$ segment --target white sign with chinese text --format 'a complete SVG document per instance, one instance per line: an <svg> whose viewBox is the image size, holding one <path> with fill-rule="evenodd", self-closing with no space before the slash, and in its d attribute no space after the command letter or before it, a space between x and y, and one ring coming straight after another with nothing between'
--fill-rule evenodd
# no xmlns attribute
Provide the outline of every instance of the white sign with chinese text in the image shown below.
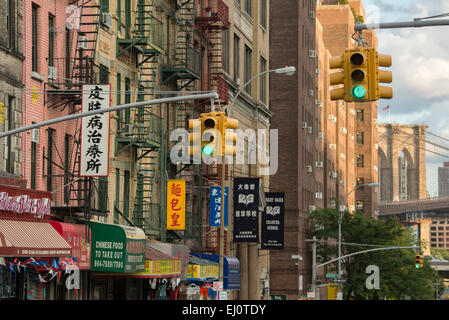
<svg viewBox="0 0 449 320"><path fill-rule="evenodd" d="M97 114L82 118L81 143L80 166L80 176L86 177L99 176L108 176L109 158L109 111L101 114ZM106 85L83 85L82 104L82 112L101 109L110 107L110 84Z"/></svg>

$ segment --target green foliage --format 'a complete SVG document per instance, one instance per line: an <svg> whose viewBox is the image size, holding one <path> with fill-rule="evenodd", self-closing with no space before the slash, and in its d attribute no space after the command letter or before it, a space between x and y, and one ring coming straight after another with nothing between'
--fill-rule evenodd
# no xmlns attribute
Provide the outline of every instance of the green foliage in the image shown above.
<svg viewBox="0 0 449 320"><path fill-rule="evenodd" d="M354 299L403 299L407 298L416 299L435 299L435 282L442 283L435 270L424 259L424 267L420 269L415 269L414 258L417 251L410 249L398 249L396 250L384 250L360 254L344 259L342 265L347 280L343 290L344 297ZM345 211L342 218L342 242L347 243L342 245L342 255L353 253L369 249L373 249L372 245L385 246L410 246L415 244L412 235L395 219L384 220L365 217L362 213L351 214ZM312 235L321 240L317 248L317 255L318 263L323 263L334 259L338 253L338 212L334 209L322 209L314 211L310 216ZM380 290L367 290L365 282L369 275L365 273L366 267L370 265L378 265L380 272ZM370 246L350 245L352 244L361 244Z"/></svg>
<svg viewBox="0 0 449 320"><path fill-rule="evenodd" d="M441 248L430 248L431 255L439 259L449 260L449 251L445 249Z"/></svg>
<svg viewBox="0 0 449 320"><path fill-rule="evenodd" d="M338 0L338 3L341 4L348 4L348 0Z"/></svg>
<svg viewBox="0 0 449 320"><path fill-rule="evenodd" d="M364 23L364 19L363 16L361 16L357 15L357 14L354 8L352 6L351 9L353 15L356 22Z"/></svg>

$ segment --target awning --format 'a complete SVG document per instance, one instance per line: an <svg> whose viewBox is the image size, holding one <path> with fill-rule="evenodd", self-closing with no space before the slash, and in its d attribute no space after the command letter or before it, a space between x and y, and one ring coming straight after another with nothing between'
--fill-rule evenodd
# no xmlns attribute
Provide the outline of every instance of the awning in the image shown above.
<svg viewBox="0 0 449 320"><path fill-rule="evenodd" d="M64 239L48 222L15 220L0 219L0 256L11 257L60 257L72 255L72 248Z"/></svg>
<svg viewBox="0 0 449 320"><path fill-rule="evenodd" d="M83 224L76 224L64 223L56 221L51 221L49 222L58 233L71 245L72 249L72 256L76 258L78 269L90 269L90 240L88 241L87 237L91 238L90 237L90 232L87 232L90 227Z"/></svg>
<svg viewBox="0 0 449 320"><path fill-rule="evenodd" d="M177 258L164 253L156 249L152 248L146 248L145 272L135 273L131 275L144 278L164 278L181 277L181 260Z"/></svg>
<svg viewBox="0 0 449 320"><path fill-rule="evenodd" d="M189 258L189 249L186 245L175 244L164 242L153 240L146 240L146 248L153 248L161 252L169 255L175 257L181 261L181 280L185 280L188 266Z"/></svg>
<svg viewBox="0 0 449 320"><path fill-rule="evenodd" d="M219 265L217 262L200 257L197 253L190 253L189 260L187 275L187 280L192 281L198 281L207 282L214 281L218 280L219 272Z"/></svg>
<svg viewBox="0 0 449 320"><path fill-rule="evenodd" d="M223 273L223 290L240 290L240 264L238 259L234 257L224 256ZM190 253L192 256L204 259L219 264L219 255L203 253L203 254L194 253Z"/></svg>
<svg viewBox="0 0 449 320"><path fill-rule="evenodd" d="M124 272L131 273L144 271L145 265L145 234L141 228L95 222L90 222L89 225L91 229L91 270L105 272Z"/></svg>

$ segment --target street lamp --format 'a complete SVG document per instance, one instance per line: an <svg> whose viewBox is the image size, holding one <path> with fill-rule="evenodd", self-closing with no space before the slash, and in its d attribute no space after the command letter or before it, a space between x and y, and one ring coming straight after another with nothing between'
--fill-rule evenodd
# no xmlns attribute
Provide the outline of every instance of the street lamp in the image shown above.
<svg viewBox="0 0 449 320"><path fill-rule="evenodd" d="M379 184L377 183L369 183L367 184L362 184L358 185L351 190L345 195L344 199L343 206L340 206L339 210L338 229L338 278L342 277L341 276L341 245L341 236L342 214L344 211L346 207L347 201L348 196L355 190L361 187L365 186L372 187L379 186ZM338 285L338 293L341 294L341 282L339 282Z"/></svg>
<svg viewBox="0 0 449 320"><path fill-rule="evenodd" d="M260 73L255 76L248 81L242 86L234 97L229 107L226 111L226 115L229 116L231 115L231 111L234 104L237 98L240 94L242 90L248 86L252 81L261 76L267 73L271 73L273 72L277 74L285 74L289 76L293 75L296 71L296 67L292 66L286 66L286 67L268 70Z"/></svg>

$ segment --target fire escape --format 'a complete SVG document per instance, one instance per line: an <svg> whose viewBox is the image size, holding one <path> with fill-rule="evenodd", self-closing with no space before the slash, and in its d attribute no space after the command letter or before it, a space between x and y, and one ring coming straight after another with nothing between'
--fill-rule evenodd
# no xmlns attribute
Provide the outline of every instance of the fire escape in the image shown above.
<svg viewBox="0 0 449 320"><path fill-rule="evenodd" d="M48 68L48 79L45 85L46 91L44 102L48 108L58 109L62 112L67 108L68 113L76 113L81 111L82 84L94 83L94 66L96 47L101 11L100 6L93 0L73 0L68 3L77 8L74 15L75 19L72 22L72 30L66 34L67 39L71 39L70 43L76 43L75 47L67 47L66 58L52 58ZM84 212L84 217L87 222L92 215L107 215L107 201L94 196L94 190L100 187L99 180L91 178L79 178L80 137L81 131L81 119L77 119L74 128L74 133L71 141L65 141L68 146L74 145L70 149L70 154L65 154L65 159L61 159L62 165L52 159L44 158L55 168L59 168L61 173L47 172L47 179L52 179L53 184L52 188L53 192L52 198L53 204L52 209L59 215L70 215ZM57 149L57 154L61 154Z"/></svg>
<svg viewBox="0 0 449 320"><path fill-rule="evenodd" d="M118 122L116 155L131 147L136 148L136 169L137 180L134 205L133 223L144 230L147 235L152 234L157 235L160 231L160 213L159 205L153 201L153 190L157 168L157 161L161 144L162 122L160 115L155 114L151 105L137 108L132 121L131 113L127 120ZM159 55L164 54L162 24L154 15L154 0L139 0L136 5L135 22L132 29L129 25L124 38L117 38L117 58L126 52L136 55L138 76L137 83L138 92L136 101L154 100L156 87L158 60Z"/></svg>
<svg viewBox="0 0 449 320"><path fill-rule="evenodd" d="M223 31L229 29L230 24L229 19L229 9L223 0L211 0L208 7L202 8L201 15L196 18L197 29L205 35L208 41L208 76L209 90L216 91L219 96L219 101L214 102L223 106L228 103L228 83L224 80L223 73ZM219 249L219 235L218 230L214 227L207 227L202 230L202 234L207 234L205 246L205 251L218 253ZM202 173L207 183L212 183L217 186L221 178L221 164L204 165ZM228 165L225 165L225 175L228 179ZM225 251L226 253L227 232L225 229Z"/></svg>

